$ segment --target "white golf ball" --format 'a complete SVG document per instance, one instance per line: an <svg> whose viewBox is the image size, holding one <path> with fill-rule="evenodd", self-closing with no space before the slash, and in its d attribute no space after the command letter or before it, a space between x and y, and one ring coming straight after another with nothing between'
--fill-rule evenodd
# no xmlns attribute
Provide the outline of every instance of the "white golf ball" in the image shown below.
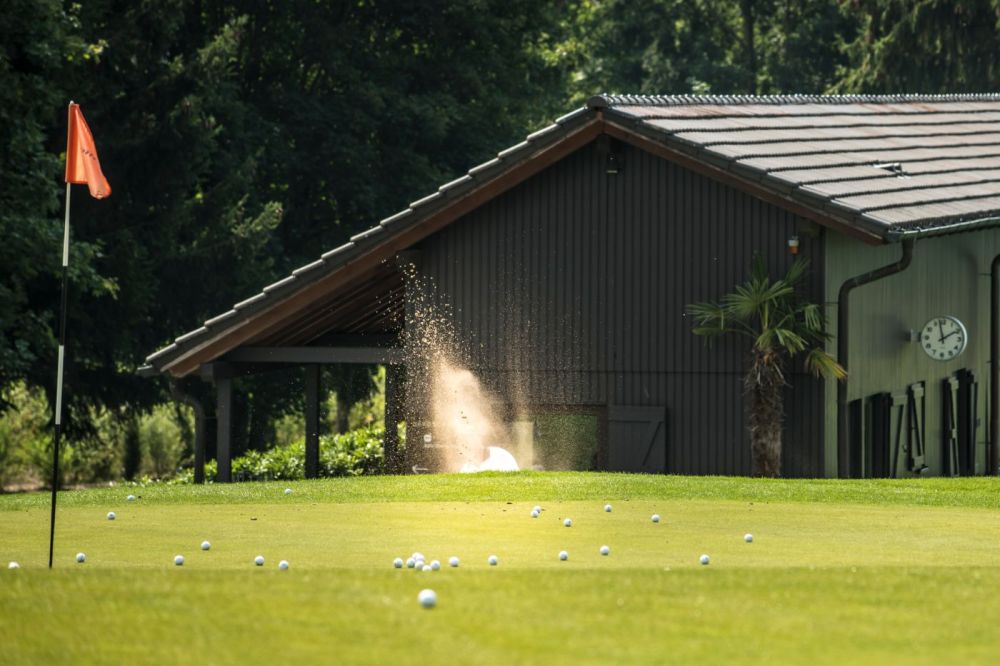
<svg viewBox="0 0 1000 666"><path fill-rule="evenodd" d="M111 511L112 512L108 512L107 517L108 520L115 520L116 516L115 512Z"/></svg>
<svg viewBox="0 0 1000 666"><path fill-rule="evenodd" d="M136 496L131 494L129 495L128 495L126 499L131 502L136 500Z"/></svg>
<svg viewBox="0 0 1000 666"><path fill-rule="evenodd" d="M532 510L531 514L530 514L532 518L536 518L540 515L538 511L536 510Z"/></svg>
<svg viewBox="0 0 1000 666"><path fill-rule="evenodd" d="M263 566L265 561L263 555L259 555L255 557L254 562L257 566Z"/></svg>
<svg viewBox="0 0 1000 666"><path fill-rule="evenodd" d="M603 556L608 556L610 552L610 548L606 545L602 545L600 549L600 554Z"/></svg>
<svg viewBox="0 0 1000 666"><path fill-rule="evenodd" d="M611 512L612 510L612 505L610 504L606 504L604 507L604 511L607 512Z"/></svg>
<svg viewBox="0 0 1000 666"><path fill-rule="evenodd" d="M425 589L418 593L418 601L423 608L435 608L437 601L437 595L433 590Z"/></svg>
<svg viewBox="0 0 1000 666"><path fill-rule="evenodd" d="M752 534L748 533L744 535L744 541L747 543L752 543L754 538Z"/></svg>
<svg viewBox="0 0 1000 666"><path fill-rule="evenodd" d="M440 570L441 566L440 562L437 560L433 560L430 564L430 566L433 571L437 571Z"/></svg>
<svg viewBox="0 0 1000 666"><path fill-rule="evenodd" d="M425 556L421 553L417 551L413 552L415 553L412 553L411 557L416 560L420 559L421 560L425 559Z"/></svg>
<svg viewBox="0 0 1000 666"><path fill-rule="evenodd" d="M403 567L404 563L402 559L400 558L395 558L393 562L393 566L397 569L401 569Z"/></svg>
<svg viewBox="0 0 1000 666"><path fill-rule="evenodd" d="M421 559L419 559L414 561L415 569L420 570L425 566L426 562Z"/></svg>
<svg viewBox="0 0 1000 666"><path fill-rule="evenodd" d="M20 565L15 561L10 561L8 565L8 569L12 569L11 570L20 568Z"/></svg>
<svg viewBox="0 0 1000 666"><path fill-rule="evenodd" d="M660 518L659 514L653 514L650 520L654 523L658 523L660 522Z"/></svg>
<svg viewBox="0 0 1000 666"><path fill-rule="evenodd" d="M566 518L563 522L564 526L567 527L571 527L572 525L572 519L568 518Z"/></svg>
<svg viewBox="0 0 1000 666"><path fill-rule="evenodd" d="M79 563L84 563L86 560L86 556L85 554L81 552L82 553L77 553L76 558L76 562Z"/></svg>
<svg viewBox="0 0 1000 666"><path fill-rule="evenodd" d="M491 566L496 566L498 563L498 558L494 555L490 555L488 558L488 564Z"/></svg>
<svg viewBox="0 0 1000 666"><path fill-rule="evenodd" d="M429 572L432 571L432 567L429 565L424 564L421 570L425 572Z"/></svg>
<svg viewBox="0 0 1000 666"><path fill-rule="evenodd" d="M537 505L533 507L533 511L539 513L541 513L542 509L540 506Z"/></svg>
<svg viewBox="0 0 1000 666"><path fill-rule="evenodd" d="M283 571L288 569L289 565L288 561L284 560L281 560L278 565L279 570Z"/></svg>
<svg viewBox="0 0 1000 666"><path fill-rule="evenodd" d="M456 556L452 556L449 560L449 565L454 568L459 566L459 558Z"/></svg>
<svg viewBox="0 0 1000 666"><path fill-rule="evenodd" d="M710 562L710 557L706 554L702 554L704 555L701 555L699 560L702 565L708 565Z"/></svg>
<svg viewBox="0 0 1000 666"><path fill-rule="evenodd" d="M406 560L406 567L411 569L415 567L415 560L411 557Z"/></svg>
<svg viewBox="0 0 1000 666"><path fill-rule="evenodd" d="M210 542L204 540L201 544L201 550L206 551L210 550L211 546Z"/></svg>
<svg viewBox="0 0 1000 666"><path fill-rule="evenodd" d="M564 550L565 551L560 551L559 556L560 561L564 561L568 560L568 552Z"/></svg>
<svg viewBox="0 0 1000 666"><path fill-rule="evenodd" d="M185 558L181 555L176 555L174 559L174 562L175 566L181 566L185 563Z"/></svg>
<svg viewBox="0 0 1000 666"><path fill-rule="evenodd" d="M293 492L294 491L290 488L286 488L284 491L284 494L287 495L291 495Z"/></svg>

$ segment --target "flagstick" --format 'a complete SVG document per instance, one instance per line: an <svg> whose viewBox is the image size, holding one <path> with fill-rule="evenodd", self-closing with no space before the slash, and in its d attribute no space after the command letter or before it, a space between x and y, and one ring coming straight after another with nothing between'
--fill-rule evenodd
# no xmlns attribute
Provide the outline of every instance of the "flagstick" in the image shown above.
<svg viewBox="0 0 1000 666"><path fill-rule="evenodd" d="M58 363L55 416L55 429L53 451L53 464L51 498L49 569L53 564L54 535L56 512L56 504L59 479L59 453L61 434L64 359L65 353L67 299L70 226L70 206L71 184L66 182L64 237L63 242L62 278L59 332Z"/></svg>

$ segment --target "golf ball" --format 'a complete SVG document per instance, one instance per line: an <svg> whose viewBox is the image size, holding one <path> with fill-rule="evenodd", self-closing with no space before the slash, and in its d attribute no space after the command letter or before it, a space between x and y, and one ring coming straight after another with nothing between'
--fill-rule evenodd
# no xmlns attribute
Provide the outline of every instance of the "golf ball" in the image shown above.
<svg viewBox="0 0 1000 666"><path fill-rule="evenodd" d="M263 555L259 555L255 557L254 562L257 566L263 566L265 561Z"/></svg>
<svg viewBox="0 0 1000 666"><path fill-rule="evenodd" d="M437 595L433 590L425 589L418 593L418 601L423 608L435 608L437 601Z"/></svg>
<svg viewBox="0 0 1000 666"><path fill-rule="evenodd" d="M458 567L459 565L459 558L456 556L452 556L449 560L449 565L452 567Z"/></svg>
<svg viewBox="0 0 1000 666"><path fill-rule="evenodd" d="M606 504L604 507L604 511L607 512L611 512L612 510L612 505L610 504Z"/></svg>
<svg viewBox="0 0 1000 666"><path fill-rule="evenodd" d="M76 558L76 562L79 563L84 563L86 560L86 556L85 554L81 552L82 553L77 553Z"/></svg>
<svg viewBox="0 0 1000 666"><path fill-rule="evenodd" d="M19 569L20 565L15 561L11 561L8 565L8 569Z"/></svg>
<svg viewBox="0 0 1000 666"><path fill-rule="evenodd" d="M603 556L608 556L610 552L610 548L606 545L602 545L600 549L600 554Z"/></svg>
<svg viewBox="0 0 1000 666"><path fill-rule="evenodd" d="M536 510L532 510L531 515L532 518L536 518L540 515L538 511Z"/></svg>
<svg viewBox="0 0 1000 666"><path fill-rule="evenodd" d="M702 554L699 560L702 565L708 565L710 562L710 557L706 554Z"/></svg>
<svg viewBox="0 0 1000 666"><path fill-rule="evenodd" d="M111 511L112 512L108 512L107 517L108 520L115 520L116 516L115 512Z"/></svg>
<svg viewBox="0 0 1000 666"><path fill-rule="evenodd" d="M429 565L424 564L421 570L425 572L429 572L432 571L432 567Z"/></svg>
<svg viewBox="0 0 1000 666"><path fill-rule="evenodd" d="M397 569L401 569L403 567L404 563L402 559L400 558L395 558L393 562L393 566Z"/></svg>
<svg viewBox="0 0 1000 666"><path fill-rule="evenodd" d="M414 561L415 569L420 570L422 570L423 566L425 566L426 562L421 559L419 559Z"/></svg>
<svg viewBox="0 0 1000 666"><path fill-rule="evenodd" d="M563 522L564 526L567 527L571 527L572 525L572 521L570 518L566 518Z"/></svg>
<svg viewBox="0 0 1000 666"><path fill-rule="evenodd" d="M659 523L660 521L660 516L657 514L653 514L650 520L654 523Z"/></svg>
<svg viewBox="0 0 1000 666"><path fill-rule="evenodd" d="M744 541L747 543L752 543L753 541L753 535L749 533L748 533L744 535Z"/></svg>
<svg viewBox="0 0 1000 666"><path fill-rule="evenodd" d="M537 506L533 507L533 511L536 512L541 513L542 509L540 506L536 505Z"/></svg>
<svg viewBox="0 0 1000 666"><path fill-rule="evenodd" d="M490 555L488 558L488 564L491 566L496 566L498 563L498 558L494 555Z"/></svg>
<svg viewBox="0 0 1000 666"><path fill-rule="evenodd" d="M278 565L279 570L287 570L289 567L289 562L285 560L281 560Z"/></svg>
<svg viewBox="0 0 1000 666"><path fill-rule="evenodd" d="M418 560L425 560L425 556L422 553L418 552L414 552L411 556L415 561Z"/></svg>
<svg viewBox="0 0 1000 666"><path fill-rule="evenodd" d="M284 491L284 494L287 495L291 495L293 492L294 491L290 488L286 488Z"/></svg>
<svg viewBox="0 0 1000 666"><path fill-rule="evenodd" d="M437 560L433 560L430 564L430 566L433 571L437 571L440 570L441 566L440 562Z"/></svg>
<svg viewBox="0 0 1000 666"><path fill-rule="evenodd" d="M560 561L564 561L568 560L568 552L564 550L565 551L560 551L559 556Z"/></svg>
<svg viewBox="0 0 1000 666"><path fill-rule="evenodd" d="M131 502L136 500L136 496L131 494L129 495L128 495L126 499Z"/></svg>
<svg viewBox="0 0 1000 666"><path fill-rule="evenodd" d="M414 568L415 566L415 561L412 557L407 559L405 564L407 568Z"/></svg>
<svg viewBox="0 0 1000 666"><path fill-rule="evenodd" d="M204 540L201 544L201 550L206 551L210 550L211 546L210 542Z"/></svg>
<svg viewBox="0 0 1000 666"><path fill-rule="evenodd" d="M174 559L174 562L175 566L181 566L184 564L185 558L181 555L176 555Z"/></svg>

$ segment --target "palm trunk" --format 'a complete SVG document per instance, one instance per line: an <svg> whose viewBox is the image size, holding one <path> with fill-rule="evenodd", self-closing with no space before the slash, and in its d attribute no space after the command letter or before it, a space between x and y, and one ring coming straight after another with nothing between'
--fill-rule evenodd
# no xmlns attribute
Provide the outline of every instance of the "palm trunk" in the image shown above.
<svg viewBox="0 0 1000 666"><path fill-rule="evenodd" d="M752 460L752 472L753 476L779 477L781 473L781 447L783 412L782 390L785 384L780 356L773 352L755 351L751 368L746 377L745 387L750 395L750 412L749 416Z"/></svg>

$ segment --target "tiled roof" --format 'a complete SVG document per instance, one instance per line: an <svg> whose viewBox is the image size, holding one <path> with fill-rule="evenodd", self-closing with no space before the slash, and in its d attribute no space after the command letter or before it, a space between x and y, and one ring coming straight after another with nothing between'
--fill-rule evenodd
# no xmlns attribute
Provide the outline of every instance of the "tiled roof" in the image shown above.
<svg viewBox="0 0 1000 666"><path fill-rule="evenodd" d="M972 95L810 96L600 96L590 99L589 107L602 110L610 121L618 121L700 161L728 171L876 235L893 241L909 233L924 235L981 223L985 219L1000 216L1000 94Z"/></svg>
<svg viewBox="0 0 1000 666"><path fill-rule="evenodd" d="M602 95L589 100L587 108L575 110L432 193L295 271L146 358L147 363L159 370L206 340L235 328L314 282L341 269L365 253L525 161L601 113L606 119L717 169L722 169L875 236L892 242L908 235L930 235L1000 223L1000 95L884 96L662 96Z"/></svg>

